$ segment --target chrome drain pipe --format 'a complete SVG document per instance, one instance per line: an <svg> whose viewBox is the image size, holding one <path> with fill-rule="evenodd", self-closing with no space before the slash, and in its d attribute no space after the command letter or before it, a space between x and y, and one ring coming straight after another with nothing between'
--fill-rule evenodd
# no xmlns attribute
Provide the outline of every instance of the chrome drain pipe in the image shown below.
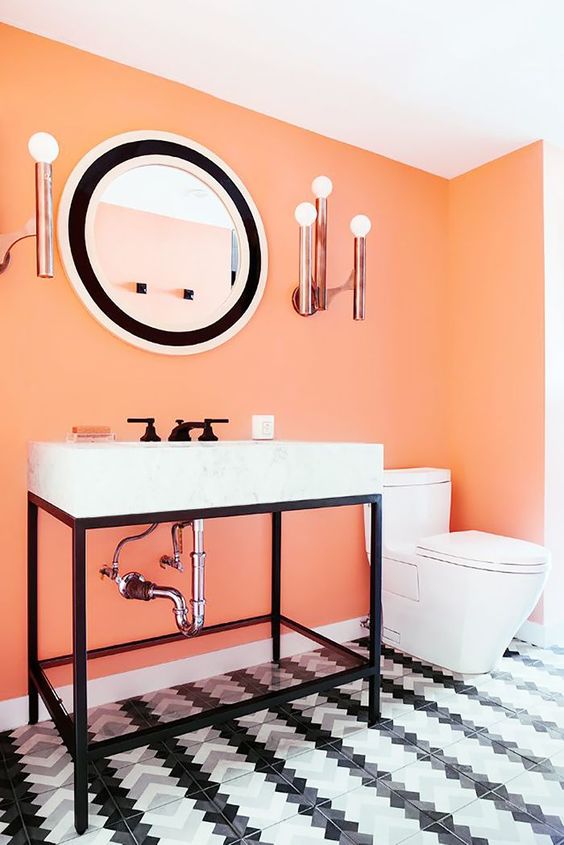
<svg viewBox="0 0 564 845"><path fill-rule="evenodd" d="M143 575L137 572L130 572L123 576L107 568L100 570L103 575L112 575L117 584L120 593L124 598L145 601L149 601L161 598L170 600L173 604L173 611L178 629L186 637L196 636L204 626L205 612L205 560L203 519L198 519L188 523L183 523L182 527L191 523L193 536L192 567L192 597L189 602L189 609L183 594L173 587L159 585L146 579ZM142 534L130 539L139 539L151 532L148 530ZM176 539L176 534L173 526L173 538ZM174 544L175 558L177 550L176 544ZM122 540L121 545L126 541Z"/></svg>

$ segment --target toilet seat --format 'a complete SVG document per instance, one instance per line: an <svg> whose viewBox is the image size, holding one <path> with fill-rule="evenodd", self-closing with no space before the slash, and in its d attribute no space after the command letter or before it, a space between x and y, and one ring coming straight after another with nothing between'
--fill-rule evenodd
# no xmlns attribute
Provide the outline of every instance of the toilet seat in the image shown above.
<svg viewBox="0 0 564 845"><path fill-rule="evenodd" d="M415 550L418 556L429 558L448 564L500 573L527 574L543 572L549 565L550 557L546 549L539 545L525 541L479 531L462 531L440 534L420 539Z"/></svg>

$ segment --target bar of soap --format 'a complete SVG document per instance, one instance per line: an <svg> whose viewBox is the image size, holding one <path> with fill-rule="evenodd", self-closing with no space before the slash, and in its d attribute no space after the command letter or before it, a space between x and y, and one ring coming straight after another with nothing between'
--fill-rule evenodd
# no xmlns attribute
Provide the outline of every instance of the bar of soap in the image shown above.
<svg viewBox="0 0 564 845"><path fill-rule="evenodd" d="M108 426L94 425L80 425L72 427L72 434L82 434L89 435L93 434L98 435L109 435L111 432L111 428Z"/></svg>

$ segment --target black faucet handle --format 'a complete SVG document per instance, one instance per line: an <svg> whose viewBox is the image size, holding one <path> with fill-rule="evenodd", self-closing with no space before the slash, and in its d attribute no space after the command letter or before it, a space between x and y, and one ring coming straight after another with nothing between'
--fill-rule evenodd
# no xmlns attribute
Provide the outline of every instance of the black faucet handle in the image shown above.
<svg viewBox="0 0 564 845"><path fill-rule="evenodd" d="M204 424L203 431L202 435L197 439L200 441L217 441L219 438L215 434L213 430L212 424L221 423L221 424L228 423L230 420L226 418L204 418Z"/></svg>
<svg viewBox="0 0 564 845"><path fill-rule="evenodd" d="M128 418L127 423L142 423L146 425L145 433L140 438L140 442L160 442L161 438L159 437L155 428L155 418Z"/></svg>

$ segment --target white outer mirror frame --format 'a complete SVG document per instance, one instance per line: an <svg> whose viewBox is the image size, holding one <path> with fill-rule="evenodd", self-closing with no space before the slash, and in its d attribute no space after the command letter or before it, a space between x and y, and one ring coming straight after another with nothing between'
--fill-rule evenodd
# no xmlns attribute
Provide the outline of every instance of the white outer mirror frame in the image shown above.
<svg viewBox="0 0 564 845"><path fill-rule="evenodd" d="M99 323L119 338L141 349L166 355L186 355L202 352L224 343L240 331L254 314L264 292L268 266L267 242L260 214L246 188L237 176L219 157L203 146L185 137L172 133L148 130L124 133L110 138L90 150L77 164L67 180L59 206L58 221L58 234L61 257L70 282L82 302ZM139 322L122 311L107 295L98 275L101 271L98 265L92 234L93 210L110 173L150 163L166 164L168 160L172 166L179 167L205 180L225 204L233 220L240 246L240 264L231 295L206 327L185 332L168 332Z"/></svg>

